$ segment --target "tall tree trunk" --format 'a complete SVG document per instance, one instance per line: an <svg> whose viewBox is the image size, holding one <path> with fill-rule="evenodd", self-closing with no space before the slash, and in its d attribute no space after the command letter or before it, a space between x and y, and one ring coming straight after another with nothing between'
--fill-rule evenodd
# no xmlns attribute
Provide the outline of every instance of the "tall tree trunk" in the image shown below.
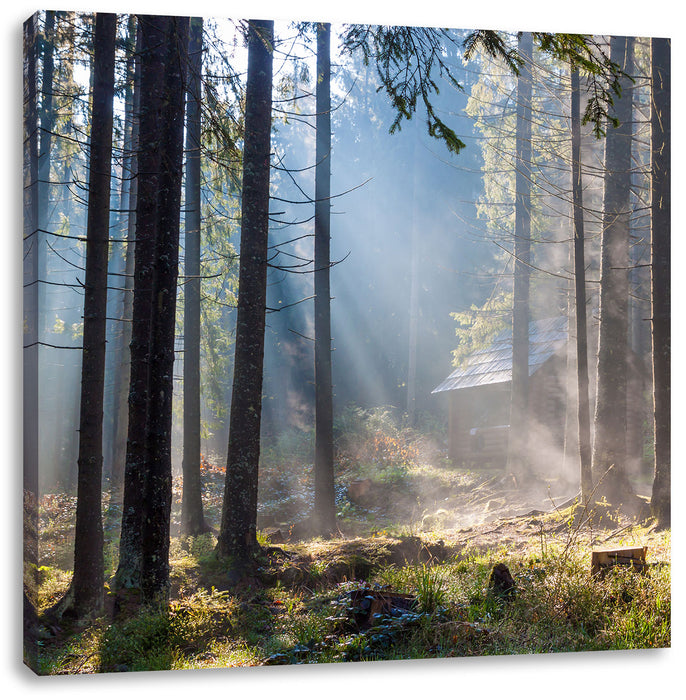
<svg viewBox="0 0 686 700"><path fill-rule="evenodd" d="M79 431L79 448L74 558L74 571L70 589L57 607L63 613L70 609L79 618L101 612L104 602L103 531L101 507L103 455L102 451L107 299L107 264L108 260L114 83L114 62L116 27L116 13L97 13L95 20L92 107L88 204L81 393Z"/></svg>
<svg viewBox="0 0 686 700"><path fill-rule="evenodd" d="M128 229L131 184L133 180L131 176L132 152L133 113L135 57L135 15L129 15L127 26L126 51L127 51L124 96L124 125L122 143L123 156L119 194L119 203L116 223L113 227L116 240L111 243L112 250L109 267L110 298L108 304L108 338L105 397L106 409L106 420L104 428L103 467L104 478L113 484L113 467L119 419L118 409L120 396L125 395L126 389L122 384L122 367L127 362L126 331L129 325L117 319L123 319L127 293L126 288L132 286L126 275L126 257L129 246L126 241L122 242L124 226Z"/></svg>
<svg viewBox="0 0 686 700"><path fill-rule="evenodd" d="M531 214L530 187L531 141L531 109L532 89L531 66L533 47L532 34L522 33L519 40L519 52L524 61L517 83L516 169L513 314L512 312L513 346L510 423L507 465L508 471L525 474L528 470L527 450L528 446L529 398L529 309Z"/></svg>
<svg viewBox="0 0 686 700"><path fill-rule="evenodd" d="M117 360L115 365L112 440L112 461L110 474L111 502L113 506L121 506L122 502L126 456L126 444L128 409L128 390L130 379L130 361L131 323L133 303L133 281L134 275L136 206L137 196L137 178L138 116L140 97L140 71L137 56L140 48L139 37L135 15L131 15L129 22L129 48L131 54L128 60L126 97L127 113L125 152L123 168L123 176L129 183L122 201L122 208L127 214L127 226L125 250L123 288L121 311L122 331L118 339Z"/></svg>
<svg viewBox="0 0 686 700"><path fill-rule="evenodd" d="M589 387L587 314L584 242L583 196L581 158L581 127L579 69L573 65L571 72L571 117L572 139L572 187L574 238L574 260L577 378L578 420L578 443L580 462L580 481L582 502L587 503L591 495L593 487L592 468L592 454Z"/></svg>
<svg viewBox="0 0 686 700"><path fill-rule="evenodd" d="M33 14L23 25L23 284L23 556L25 567L35 570L38 565L38 481L39 477L38 430L38 411L39 407L38 374L39 347L38 342L38 307L37 202L38 158L36 80L36 29L37 15ZM37 601L36 580L33 575L24 576L23 587L24 660L34 670L38 659L38 647L36 638L30 631L37 626L36 606Z"/></svg>
<svg viewBox="0 0 686 700"><path fill-rule="evenodd" d="M418 217L419 210L418 181L419 177L417 164L420 133L419 121L415 119L414 126L411 132L413 137L413 157L411 169L412 173L411 222L410 279L409 311L407 395L406 406L409 426L414 427L416 423L417 365L419 313L419 299L420 243Z"/></svg>
<svg viewBox="0 0 686 700"><path fill-rule="evenodd" d="M129 429L119 567L115 581L118 609L130 595L135 605L139 593L147 603L164 603L168 598L171 495L171 435L174 349L183 144L184 97L189 19L159 16L139 16L141 31L141 80L139 174L139 185L136 220L135 275L131 361L131 385L129 397Z"/></svg>
<svg viewBox="0 0 686 700"><path fill-rule="evenodd" d="M314 274L315 295L314 307L315 340L315 465L314 469L315 503L315 517L317 530L324 535L332 533L336 527L334 480L333 409L331 338L330 249L330 196L331 162L330 40L331 30L330 24L318 23L317 28L316 140Z"/></svg>
<svg viewBox="0 0 686 700"><path fill-rule="evenodd" d="M152 312L149 408L147 428L148 458L143 516L144 530L142 545L142 587L144 599L149 602L164 601L168 598L170 526L172 494L172 464L171 455L173 382L181 200L185 98L189 29L189 18L171 18L166 40L164 99L160 140L162 155L158 208L158 219L155 258L154 302Z"/></svg>
<svg viewBox="0 0 686 700"><path fill-rule="evenodd" d="M671 527L671 403L671 253L670 242L671 224L670 175L671 147L670 137L671 117L671 44L669 39L656 38L651 40L652 109L651 116L651 165L652 179L651 202L652 219L651 225L652 265L652 330L654 397L655 471L651 502L651 509L661 528Z"/></svg>
<svg viewBox="0 0 686 700"><path fill-rule="evenodd" d="M46 313L47 307L47 279L48 275L47 254L47 231L49 227L49 205L52 135L54 128L54 118L53 99L55 15L55 11L46 11L43 38L42 80L40 114L40 144L38 158L38 200L39 277L41 281L38 286L39 294L39 327L46 331L49 320Z"/></svg>
<svg viewBox="0 0 686 700"><path fill-rule="evenodd" d="M124 490L118 567L115 580L118 607L130 596L135 600L140 595L141 585L143 509L145 477L148 460L146 437L147 433L153 292L153 282L155 263L155 245L157 234L157 207L161 176L161 153L159 138L162 128L162 101L164 96L165 44L167 40L169 17L138 16L140 39L140 79L139 136L137 190L134 289L132 312L132 332L130 348L130 380L129 387L127 448L124 479Z"/></svg>
<svg viewBox="0 0 686 700"><path fill-rule="evenodd" d="M40 98L37 102L38 110L38 134L39 140L37 170L37 229L35 233L36 250L38 257L37 290L38 298L37 325L39 337L48 343L52 343L50 326L52 315L47 312L51 298L49 294L48 249L50 221L50 194L51 153L55 118L53 103L54 83L55 11L45 11L44 16L43 32L37 36L36 49L42 60ZM59 455L57 450L47 449L41 450L40 461L40 470L45 473L56 473L59 465ZM44 441L46 434L52 427L57 428L60 424L45 410L45 406L51 404L49 391L41 396L40 409L44 417L40 434ZM39 362L37 383L42 387L54 386L55 382L47 363ZM53 348L45 347L39 354L49 353L54 356L57 351ZM74 473L75 463L71 462L69 466L70 472ZM53 441L49 440L42 444L49 444Z"/></svg>
<svg viewBox="0 0 686 700"><path fill-rule="evenodd" d="M38 327L38 240L37 236L38 222L38 138L36 72L37 52L36 29L37 15L35 14L24 23L23 49L24 53L23 78L24 107L23 122L23 201L24 273L23 314L24 327L23 376L24 381L23 426L24 487L32 493L34 499L38 499L38 412L38 384L39 334Z"/></svg>
<svg viewBox="0 0 686 700"><path fill-rule="evenodd" d="M262 397L268 242L271 112L274 38L273 21L250 20L248 28L248 67L245 114L239 278L234 369L229 431L226 477L220 533L217 546L218 556L233 557L237 566L247 563L257 546L256 533L258 474Z"/></svg>
<svg viewBox="0 0 686 700"><path fill-rule="evenodd" d="M200 284L201 218L201 111L203 24L202 18L192 18L191 23L187 104L185 212L184 223L185 247L184 320L183 401L183 455L182 530L186 534L195 536L207 531L203 513L200 466L201 458L200 347Z"/></svg>
<svg viewBox="0 0 686 700"><path fill-rule="evenodd" d="M616 103L616 115L620 126L608 130L605 146L605 185L603 226L601 250L600 318L597 375L597 393L595 417L595 434L592 463L596 497L604 497L611 503L618 505L632 500L632 489L625 471L626 451L627 364L628 352L628 291L630 192L631 181L632 89L629 81L625 78L621 97ZM626 37L611 37L611 60L619 65L629 75L633 61L633 40Z"/></svg>

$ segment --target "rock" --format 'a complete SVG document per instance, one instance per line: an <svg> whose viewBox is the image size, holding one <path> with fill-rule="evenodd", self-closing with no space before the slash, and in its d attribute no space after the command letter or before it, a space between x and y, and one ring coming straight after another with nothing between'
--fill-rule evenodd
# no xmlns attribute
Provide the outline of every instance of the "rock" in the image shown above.
<svg viewBox="0 0 686 700"><path fill-rule="evenodd" d="M434 514L427 514L422 518L421 529L424 532L439 528L445 528L447 523L448 515L449 515L447 511L443 509L439 509Z"/></svg>
<svg viewBox="0 0 686 700"><path fill-rule="evenodd" d="M280 528L276 527L267 527L262 530L263 535L268 539L271 544L282 544L286 542L286 540Z"/></svg>
<svg viewBox="0 0 686 700"><path fill-rule="evenodd" d="M491 512L500 508L505 505L505 498L494 498L489 500L486 504L485 509L486 512Z"/></svg>
<svg viewBox="0 0 686 700"><path fill-rule="evenodd" d="M263 665L289 665L291 662L291 658L289 655L282 653L276 653L264 660Z"/></svg>
<svg viewBox="0 0 686 700"><path fill-rule="evenodd" d="M349 611L357 627L361 629L367 629L385 615L398 615L415 609L417 604L416 597L408 594L364 588L360 588L350 592L350 600L351 604Z"/></svg>

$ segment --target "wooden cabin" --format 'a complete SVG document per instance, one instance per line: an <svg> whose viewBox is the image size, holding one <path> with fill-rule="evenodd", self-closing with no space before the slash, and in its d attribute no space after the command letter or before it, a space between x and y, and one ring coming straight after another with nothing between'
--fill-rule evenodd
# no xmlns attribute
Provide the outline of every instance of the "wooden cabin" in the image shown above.
<svg viewBox="0 0 686 700"><path fill-rule="evenodd" d="M463 366L453 371L432 393L437 394L447 392L449 397L448 456L455 462L475 466L505 466L507 454L512 366L512 331L502 331L489 346L472 354ZM547 447L563 450L566 403L566 386L567 319L562 317L532 322L529 329L529 409L538 439L544 439Z"/></svg>
<svg viewBox="0 0 686 700"><path fill-rule="evenodd" d="M474 467L505 467L507 457L512 367L512 331L504 331L497 336L489 346L472 354L462 367L454 370L432 393L436 394L447 393L449 402L448 455L453 462ZM569 376L567 367L568 337L566 317L559 317L532 322L529 328L529 439L534 448L530 456L532 468L539 473L549 473L562 462L566 420L570 420L575 434L576 420L576 381L573 367ZM635 353L629 351L628 401L627 412L627 466L630 473L642 471L642 456L646 422L650 417L650 407L645 398L646 381L645 368ZM591 366L591 402L594 402L594 372ZM567 398L568 389L572 403L568 415ZM572 452L567 458L576 461L579 457Z"/></svg>

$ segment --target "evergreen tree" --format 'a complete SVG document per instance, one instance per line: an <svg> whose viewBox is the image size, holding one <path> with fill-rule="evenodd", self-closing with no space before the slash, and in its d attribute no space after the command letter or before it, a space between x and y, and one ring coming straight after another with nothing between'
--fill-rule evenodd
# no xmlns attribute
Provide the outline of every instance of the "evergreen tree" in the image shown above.
<svg viewBox="0 0 686 700"><path fill-rule="evenodd" d="M38 546L39 542L38 519L38 497L39 465L38 442L38 366L39 354L37 321L38 317L38 296L37 287L38 271L37 240L36 231L38 226L36 189L38 156L36 83L36 13L23 24L23 272L23 505L23 519L22 523L24 568L23 593L24 659L31 667L35 667L39 649L36 638L31 632L37 625L37 582L32 573L38 566Z"/></svg>
<svg viewBox="0 0 686 700"><path fill-rule="evenodd" d="M592 454L589 387L587 325L586 265L585 260L583 194L582 171L580 93L578 66L572 65L571 69L572 191L573 208L575 304L576 334L577 386L578 408L577 412L578 428L578 442L580 461L580 481L582 502L587 504L593 489L592 466L591 460Z"/></svg>
<svg viewBox="0 0 686 700"><path fill-rule="evenodd" d="M671 212L670 193L671 180L670 171L671 144L670 139L671 107L671 44L669 39L655 38L651 40L652 109L651 114L651 165L652 183L651 187L652 305L652 336L653 354L655 469L651 503L651 508L660 528L671 527L671 411L670 407L671 391L671 287L670 216Z"/></svg>
<svg viewBox="0 0 686 700"><path fill-rule="evenodd" d="M330 44L331 24L317 23L316 147L315 204L314 276L315 304L314 314L315 330L315 465L314 469L316 530L322 534L330 534L335 530L336 522L334 483L333 404L331 341L330 246L331 116L330 85L331 81Z"/></svg>
<svg viewBox="0 0 686 700"><path fill-rule="evenodd" d="M141 29L141 85L136 226L134 295L132 327L128 439L119 564L115 580L118 610L130 595L134 600L164 601L168 593L170 515L171 509L171 437L174 347L183 146L184 91L188 45L188 19L163 16L138 16Z"/></svg>
<svg viewBox="0 0 686 700"><path fill-rule="evenodd" d="M597 497L604 497L612 504L628 504L633 494L625 470L627 452L626 444L628 328L628 297L629 239L632 109L630 80L626 78L615 111L618 126L608 131L605 143L605 182L601 254L600 315L597 374L597 393L594 423L593 474ZM625 37L611 37L611 59L629 75L633 58L633 40Z"/></svg>
<svg viewBox="0 0 686 700"><path fill-rule="evenodd" d="M516 160L515 195L514 259L513 307L512 316L512 380L511 385L510 428L508 442L507 471L517 474L527 473L528 469L528 458L526 452L528 448L529 412L529 331L530 309L529 296L530 288L531 228L531 200L532 124L532 112L531 108L532 90L531 64L533 48L531 33L522 33L519 37L519 54L523 62L517 80Z"/></svg>
<svg viewBox="0 0 686 700"><path fill-rule="evenodd" d="M182 528L185 534L197 535L207 531L207 526L204 521L200 469L201 452L200 375L200 302L201 280L200 276L201 226L201 125L203 26L202 18L192 18L189 51L186 144L186 170L184 232L185 247L183 401L183 459Z"/></svg>
<svg viewBox="0 0 686 700"><path fill-rule="evenodd" d="M133 292L137 181L136 177L138 136L138 105L140 98L140 85L139 64L136 48L139 44L139 36L135 15L130 15L128 21L127 52L125 86L125 117L124 154L122 172L121 211L125 215L126 229L122 273L115 285L122 288L118 310L121 328L115 339L112 401L111 406L112 416L110 466L111 505L116 509L121 506L125 471L128 410L128 391L130 379L130 360L131 324L133 301Z"/></svg>
<svg viewBox="0 0 686 700"><path fill-rule="evenodd" d="M101 612L104 602L103 526L101 513L103 412L105 365L107 290L107 269L109 234L114 83L114 63L116 28L116 14L98 13L95 20L93 75L92 123L90 145L90 177L89 181L83 343L79 438L78 477L73 576L70 588L54 609L60 616L70 612L80 618Z"/></svg>
<svg viewBox="0 0 686 700"><path fill-rule="evenodd" d="M232 393L225 489L217 551L220 557L233 557L237 568L247 563L257 546L256 531L258 476L260 445L268 241L271 114L274 37L273 21L250 20L248 24L248 72L245 101L245 124L243 162L240 257L233 388Z"/></svg>
<svg viewBox="0 0 686 700"><path fill-rule="evenodd" d="M39 311L39 327L44 329L48 320L46 315L48 286L47 281L48 258L47 233L49 229L51 155L55 116L53 107L54 85L55 11L46 11L42 41L42 82L39 121L40 119L40 142L38 158L38 201L39 220L38 224L39 256Z"/></svg>

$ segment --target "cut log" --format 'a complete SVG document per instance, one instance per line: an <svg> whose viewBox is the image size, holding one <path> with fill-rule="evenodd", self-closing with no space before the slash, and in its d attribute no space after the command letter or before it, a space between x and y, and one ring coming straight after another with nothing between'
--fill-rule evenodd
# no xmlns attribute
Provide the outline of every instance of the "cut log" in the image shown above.
<svg viewBox="0 0 686 700"><path fill-rule="evenodd" d="M631 566L634 570L643 571L647 567L646 560L647 546L640 547L629 547L598 550L592 550L591 571L593 576L599 575L602 577L609 568L616 566Z"/></svg>

